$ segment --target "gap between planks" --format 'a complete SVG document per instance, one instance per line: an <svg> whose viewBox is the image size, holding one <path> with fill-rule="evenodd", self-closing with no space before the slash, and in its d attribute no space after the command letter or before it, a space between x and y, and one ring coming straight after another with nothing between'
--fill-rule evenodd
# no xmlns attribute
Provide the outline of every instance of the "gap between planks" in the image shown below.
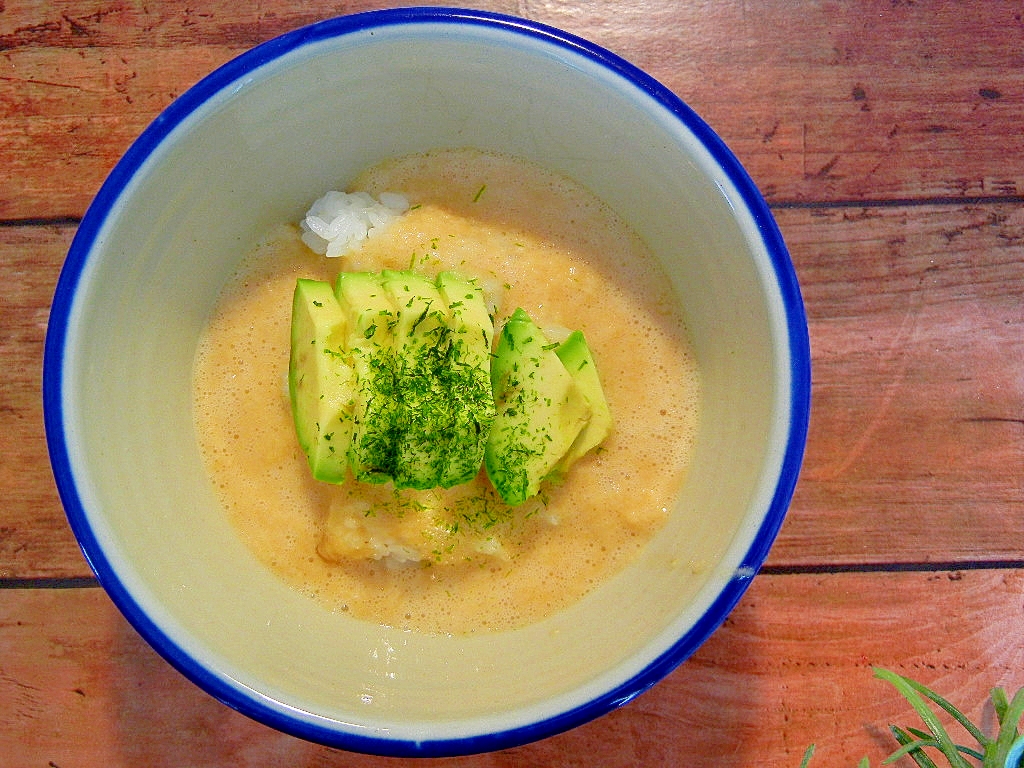
<svg viewBox="0 0 1024 768"><path fill-rule="evenodd" d="M907 562L813 565L763 566L756 575L773 576L825 575L831 574L910 573L918 572L931 573L995 570L1024 570L1024 559L997 559L993 560L958 562ZM46 589L93 589L101 586L96 577L32 577L22 578L0 578L0 590L10 589L23 590Z"/></svg>

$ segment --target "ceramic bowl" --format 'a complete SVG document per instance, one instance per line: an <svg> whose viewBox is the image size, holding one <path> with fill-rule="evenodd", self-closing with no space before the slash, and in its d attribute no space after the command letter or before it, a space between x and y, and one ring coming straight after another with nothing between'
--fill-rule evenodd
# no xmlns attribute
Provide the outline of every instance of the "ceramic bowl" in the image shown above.
<svg viewBox="0 0 1024 768"><path fill-rule="evenodd" d="M653 78L606 50L563 32L518 18L454 9L424 8L373 12L328 20L268 41L216 70L168 107L118 162L80 224L56 288L45 351L44 407L53 471L71 526L99 581L135 629L178 670L218 699L259 721L302 738L350 750L390 755L448 755L492 750L536 740L588 721L634 698L684 661L724 620L763 563L790 501L805 444L810 388L808 339L803 305L788 253L763 198L727 147L695 113ZM328 612L263 569L238 539L215 500L198 452L190 409L190 374L198 336L226 278L268 224L299 220L308 203L365 167L386 158L446 146L469 146L521 156L576 179L610 205L639 232L663 264L685 316L703 375L702 425L689 477L668 523L630 567L564 612L521 630L466 637L435 636L385 628Z"/></svg>

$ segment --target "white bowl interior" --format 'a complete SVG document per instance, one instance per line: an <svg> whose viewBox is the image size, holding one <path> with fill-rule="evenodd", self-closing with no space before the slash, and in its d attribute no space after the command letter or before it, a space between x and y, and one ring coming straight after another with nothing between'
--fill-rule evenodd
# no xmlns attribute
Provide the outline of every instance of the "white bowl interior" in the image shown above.
<svg viewBox="0 0 1024 768"><path fill-rule="evenodd" d="M117 576L163 633L224 683L276 712L364 735L415 740L472 736L521 726L574 708L636 675L699 619L740 565L772 499L789 425L790 372L784 310L756 227L732 185L698 141L659 103L587 57L539 38L473 24L443 30L425 24L388 26L299 46L218 92L174 130L141 167L98 233L69 315L62 400L71 466L86 517ZM628 219L659 256L678 293L701 365L706 395L695 464L670 523L632 567L566 612L523 630L469 638L443 638L385 629L330 613L277 580L240 543L214 498L198 454L190 408L190 373L197 337L224 281L239 259L271 224L297 219L312 200L380 159L443 146L470 146L520 155L576 178Z"/></svg>

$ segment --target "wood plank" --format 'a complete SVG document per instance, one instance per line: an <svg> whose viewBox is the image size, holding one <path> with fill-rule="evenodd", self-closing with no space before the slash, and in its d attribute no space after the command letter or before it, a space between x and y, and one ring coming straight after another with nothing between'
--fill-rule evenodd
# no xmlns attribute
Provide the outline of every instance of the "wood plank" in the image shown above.
<svg viewBox="0 0 1024 768"><path fill-rule="evenodd" d="M818 744L814 766L853 765L866 754L875 766L894 748L886 724L919 725L919 719L891 687L872 678L871 665L886 667L932 686L989 729L993 714L985 702L990 688L1001 684L1011 693L1024 684L1024 651L1019 644L1024 576L1020 571L969 571L965 572L758 577L727 623L687 662L651 691L602 719L538 743L486 755L438 760L436 765L470 767L590 765L597 754L605 766L675 766L737 768L796 766L809 743ZM277 733L230 710L192 686L143 643L100 590L7 590L0 590L0 738L10 765L172 766L182 764L248 766L283 765L384 767L400 761L330 750Z"/></svg>
<svg viewBox="0 0 1024 768"><path fill-rule="evenodd" d="M804 201L1024 195L1024 166L1005 159L1024 156L1024 49L1020 8L1013 0L975 4L943 3L939 6L884 2L834 3L775 1L759 5L756 13L740 0L706 5L654 0L577 5L526 1L482 3L483 8L514 13L557 26L602 44L641 66L689 102L725 138L771 201ZM0 95L0 218L15 219L81 216L104 177L130 143L169 101L218 65L262 41L309 22L343 12L384 6L374 2L292 4L275 0L251 7L211 0L190 4L117 4L66 1L47 5L8 3L0 19L0 52L4 63Z"/></svg>
<svg viewBox="0 0 1024 768"><path fill-rule="evenodd" d="M339 3L328 0L308 0L302 3L267 0L258 4L234 5L223 1L144 3L104 3L96 1L52 0L42 3L23 0L8 0L0 18L0 51L35 47L80 48L117 48L176 47L199 44L233 47L247 47L295 28L337 16L381 8L416 4L412 2L387 3L376 0L345 0ZM513 0L484 0L473 7L496 12L525 15L524 4Z"/></svg>
<svg viewBox="0 0 1024 768"><path fill-rule="evenodd" d="M789 517L770 560L775 564L967 561L977 558L1019 560L1024 549L1024 281L1024 215L1019 206L966 206L778 210L780 225L792 251L808 309L813 359L813 408L806 461Z"/></svg>
<svg viewBox="0 0 1024 768"><path fill-rule="evenodd" d="M107 49L101 53L71 49L33 48L5 54L11 65L5 82L0 84L0 103L6 107L0 114L0 156L6 160L0 174L5 191L0 194L0 219L80 217L113 166L154 117L189 86L232 56L230 49L192 46L180 49L151 50L140 57L128 50Z"/></svg>
<svg viewBox="0 0 1024 768"><path fill-rule="evenodd" d="M70 226L0 227L0 285L3 291L0 305L0 433L0 487L4 490L0 510L0 578L82 576L90 573L64 517L51 472L43 425L41 394L43 350L48 313L60 267L75 230Z"/></svg>
<svg viewBox="0 0 1024 768"><path fill-rule="evenodd" d="M808 451L792 509L768 562L777 567L1020 559L1024 546L1024 404L1024 218L1018 206L966 205L778 210L777 215L801 279L810 321L813 362L813 407ZM89 573L67 527L48 468L39 397L44 326L58 270L73 233L72 227L0 227L0 283L6 287L0 316L0 454L0 485L6 492L0 532L0 578L78 577Z"/></svg>

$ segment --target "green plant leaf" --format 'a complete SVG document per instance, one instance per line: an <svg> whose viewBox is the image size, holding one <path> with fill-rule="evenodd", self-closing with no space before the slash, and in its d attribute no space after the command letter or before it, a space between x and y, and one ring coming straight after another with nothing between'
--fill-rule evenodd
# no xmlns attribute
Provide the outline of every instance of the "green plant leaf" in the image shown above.
<svg viewBox="0 0 1024 768"><path fill-rule="evenodd" d="M991 691L991 700L993 704L997 718L998 723L1003 723L1009 705L1005 690L998 686Z"/></svg>
<svg viewBox="0 0 1024 768"><path fill-rule="evenodd" d="M922 749L923 746L935 746L934 740L928 740L919 738L915 739L912 735L897 726L890 726L890 730L897 741L902 745L900 749L893 753L884 761L886 764L894 762L904 755L910 755L920 768L939 768Z"/></svg>
<svg viewBox="0 0 1024 768"><path fill-rule="evenodd" d="M957 708L944 698L927 687L907 678L903 678L908 684L924 696L936 703L966 729L983 749L992 741Z"/></svg>
<svg viewBox="0 0 1024 768"><path fill-rule="evenodd" d="M1019 736L1017 727L1024 713L1024 688L1018 690L1013 699L1003 713L1000 723L1000 730L996 740L995 756L997 768L1003 768L1011 749ZM1007 768L1016 768L1011 765Z"/></svg>
<svg viewBox="0 0 1024 768"><path fill-rule="evenodd" d="M979 760L984 760L984 753L978 750L958 743L956 747L959 752ZM932 734L917 728L909 727L906 730L911 734L922 740L929 741L933 740Z"/></svg>
<svg viewBox="0 0 1024 768"><path fill-rule="evenodd" d="M920 694L918 689L924 687L888 670L876 668L875 673L876 677L885 680L891 684L904 696L921 718L933 735L936 741L936 746L950 763L951 768L972 768L968 762L960 755L955 744L937 717ZM964 717L960 714L958 721Z"/></svg>

